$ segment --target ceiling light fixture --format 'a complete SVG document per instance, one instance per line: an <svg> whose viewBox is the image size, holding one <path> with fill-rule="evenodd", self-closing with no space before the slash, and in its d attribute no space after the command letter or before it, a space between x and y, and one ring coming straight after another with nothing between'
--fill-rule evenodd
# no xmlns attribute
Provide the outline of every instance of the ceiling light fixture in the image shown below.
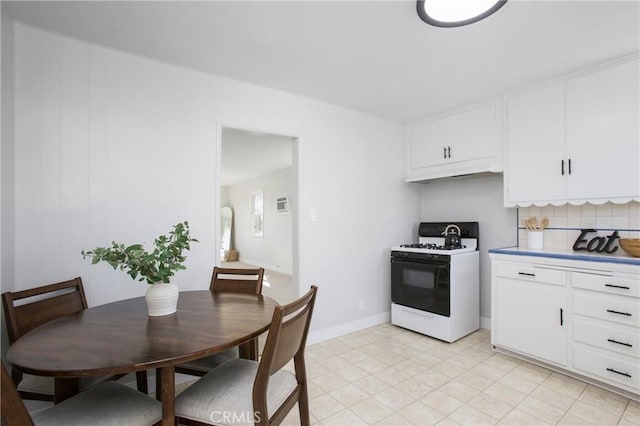
<svg viewBox="0 0 640 426"><path fill-rule="evenodd" d="M498 10L505 4L507 0L417 0L417 12L420 18L425 22L431 25L439 27L455 27L467 25L481 20L489 16Z"/></svg>

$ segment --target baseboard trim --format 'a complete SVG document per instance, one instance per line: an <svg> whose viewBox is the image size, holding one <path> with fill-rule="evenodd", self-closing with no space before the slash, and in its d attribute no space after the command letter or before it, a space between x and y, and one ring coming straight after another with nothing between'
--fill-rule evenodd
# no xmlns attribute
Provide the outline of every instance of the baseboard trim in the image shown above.
<svg viewBox="0 0 640 426"><path fill-rule="evenodd" d="M491 318L484 317L480 317L480 327L483 329L491 330Z"/></svg>
<svg viewBox="0 0 640 426"><path fill-rule="evenodd" d="M375 315L337 326L315 331L310 331L307 341L307 344L312 344L317 343L338 337L364 329L385 323L390 322L390 312L386 312Z"/></svg>

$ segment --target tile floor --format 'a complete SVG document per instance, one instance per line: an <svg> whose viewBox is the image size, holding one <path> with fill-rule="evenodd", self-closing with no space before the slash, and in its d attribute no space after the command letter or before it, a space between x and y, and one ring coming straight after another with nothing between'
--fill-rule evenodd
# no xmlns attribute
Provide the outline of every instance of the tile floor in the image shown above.
<svg viewBox="0 0 640 426"><path fill-rule="evenodd" d="M306 356L312 424L317 425L536 425L640 425L640 404L636 402L569 377L492 351L489 330L480 330L452 344L445 343L388 324L384 324L331 340L308 346ZM296 407L285 420L284 425L299 425L299 419Z"/></svg>

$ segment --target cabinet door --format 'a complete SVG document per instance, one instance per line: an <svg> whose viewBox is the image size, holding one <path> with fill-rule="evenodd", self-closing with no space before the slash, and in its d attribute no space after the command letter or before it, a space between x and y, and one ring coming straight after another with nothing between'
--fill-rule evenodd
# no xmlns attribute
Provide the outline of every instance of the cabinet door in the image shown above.
<svg viewBox="0 0 640 426"><path fill-rule="evenodd" d="M552 285L539 282L531 282L499 277L495 279L492 291L496 291L496 318L493 323L496 328L495 344L510 349L550 362L560 365L565 366L567 362L566 307L566 288L562 286Z"/></svg>
<svg viewBox="0 0 640 426"><path fill-rule="evenodd" d="M409 163L410 169L418 169L446 163L448 160L446 148L450 140L450 130L449 121L445 118L415 125L409 127L408 133L409 149Z"/></svg>
<svg viewBox="0 0 640 426"><path fill-rule="evenodd" d="M448 118L448 126L450 134L450 142L446 145L451 147L449 161L465 161L497 156L498 141L497 130L496 108L495 103L481 107L477 108L457 114Z"/></svg>
<svg viewBox="0 0 640 426"><path fill-rule="evenodd" d="M408 172L409 180L416 178L433 178L488 171L501 171L501 160L498 156L501 152L501 143L498 124L498 104L495 100L489 104L474 107L426 122L408 125Z"/></svg>
<svg viewBox="0 0 640 426"><path fill-rule="evenodd" d="M508 125L507 154L505 182L507 192L505 202L510 203L562 200L566 198L566 176L562 174L562 162L565 158L566 136L566 107L565 84L561 83L513 97L508 100Z"/></svg>
<svg viewBox="0 0 640 426"><path fill-rule="evenodd" d="M617 198L638 197L640 193L640 180L638 176L640 153L640 97L638 60L623 64L571 80L567 82L567 155L572 164L571 174L568 179L568 193L569 199Z"/></svg>

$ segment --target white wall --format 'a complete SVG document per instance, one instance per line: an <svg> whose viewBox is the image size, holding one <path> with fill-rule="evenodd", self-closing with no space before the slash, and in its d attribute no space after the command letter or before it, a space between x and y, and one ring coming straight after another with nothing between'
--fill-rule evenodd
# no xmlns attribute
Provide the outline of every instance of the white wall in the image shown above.
<svg viewBox="0 0 640 426"><path fill-rule="evenodd" d="M234 212L234 224L232 242L232 247L238 251L242 261L291 275L293 270L292 233L292 212L283 214L276 212L276 198L283 196L289 196L292 203L294 198L293 187L294 173L292 167L288 169L262 176L258 178L229 187L229 203ZM263 237L257 238L251 235L251 210L250 201L251 193L257 190L262 190L264 199L264 228Z"/></svg>
<svg viewBox="0 0 640 426"><path fill-rule="evenodd" d="M220 189L220 203L221 207L229 206L229 186L221 186Z"/></svg>
<svg viewBox="0 0 640 426"><path fill-rule="evenodd" d="M16 25L16 239L3 236L5 246L16 250L15 280L18 289L79 275L83 278L91 306L143 294L146 286L132 283L127 276L104 265L92 266L79 255L81 250L115 241L148 242L180 220L190 220L193 236L201 241L189 253L186 271L180 271L174 280L184 290L207 287L217 244L215 240L217 190L215 186L216 143L217 125L297 136L298 186L298 258L293 260L301 289L316 283L320 288L312 328L348 331L350 324L363 325L367 318L377 318L389 311L389 247L412 238L412 229L419 211L419 191L403 182L405 171L405 139L401 124L275 90L183 69ZM367 299L365 312L358 312L358 300Z"/></svg>
<svg viewBox="0 0 640 426"><path fill-rule="evenodd" d="M503 207L503 178L501 174L485 174L459 178L447 179L432 181L422 185L422 209L421 215L422 221L479 221L480 273L480 314L483 327L490 327L491 307L491 274L488 250L492 248L513 246L517 244L517 209Z"/></svg>
<svg viewBox="0 0 640 426"><path fill-rule="evenodd" d="M14 287L14 251L11 243L14 239L14 169L13 165L14 151L14 114L13 103L14 99L13 80L13 52L14 30L13 23L3 11L5 4L1 3L0 8L1 22L0 26L1 38L1 68L0 73L1 123L0 132L1 136L0 155L0 292L12 291ZM4 323L4 312L0 317L0 346L2 350L1 356L4 360L8 346L8 337Z"/></svg>
<svg viewBox="0 0 640 426"><path fill-rule="evenodd" d="M14 92L13 81L14 71L13 67L14 63L13 56L14 29L13 22L8 18L6 13L1 13L1 19L1 117L2 121L1 128L2 143L0 147L0 195L1 204L0 213L0 241L12 241L14 237L14 214L13 210L14 200L14 166L13 162L14 154ZM13 248L10 244L6 247L0 242L0 258L1 262L0 283L0 288L3 292L12 290L14 281L13 272Z"/></svg>

